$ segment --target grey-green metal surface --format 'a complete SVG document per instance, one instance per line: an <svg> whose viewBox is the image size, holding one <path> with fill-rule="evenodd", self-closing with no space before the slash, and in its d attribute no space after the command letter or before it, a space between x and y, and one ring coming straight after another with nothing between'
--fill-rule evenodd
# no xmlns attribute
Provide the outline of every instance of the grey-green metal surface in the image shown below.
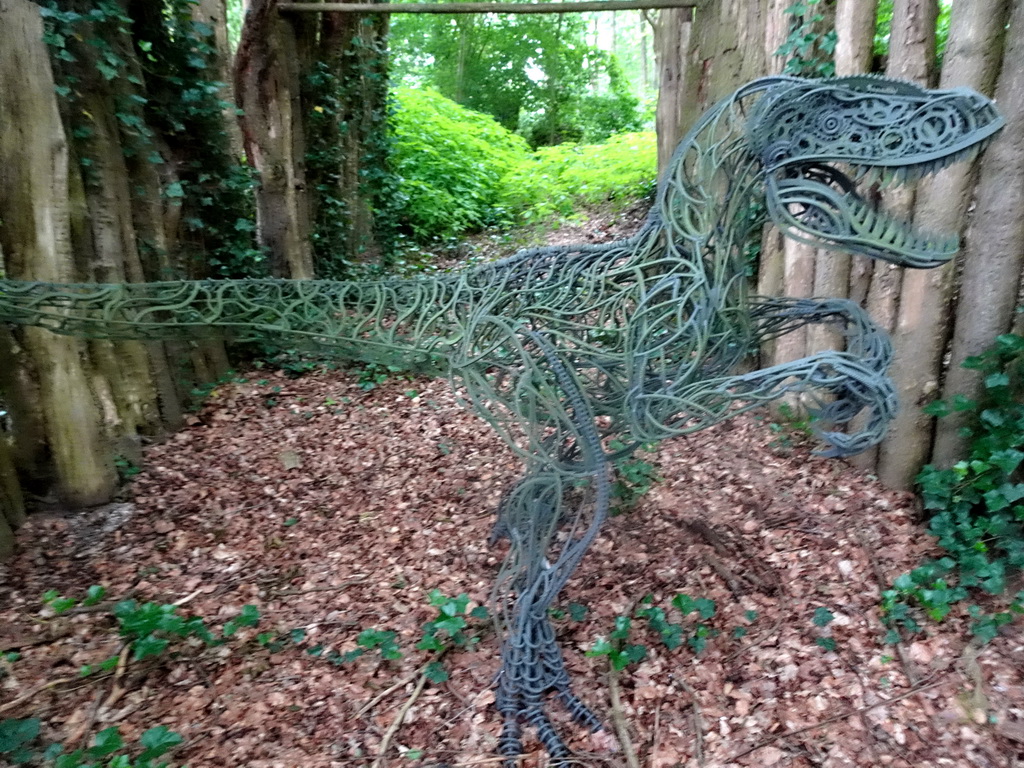
<svg viewBox="0 0 1024 768"><path fill-rule="evenodd" d="M927 91L906 83L865 76L820 81L775 77L751 82L710 110L681 142L663 179L652 214L637 236L607 245L538 248L496 262L443 276L363 282L252 280L103 285L61 285L0 282L0 320L91 338L178 339L209 335L309 344L345 359L396 365L453 377L464 386L470 403L524 459L526 474L504 494L494 532L511 543L493 593L504 646L496 706L505 720L499 747L511 766L521 750L521 727L529 724L553 758L569 755L546 715L549 696L559 699L582 726L598 728L601 722L572 692L547 612L601 528L609 507L611 461L640 445L699 430L793 391L814 398L827 455L848 455L880 442L897 405L887 371L892 356L888 338L857 305L845 300L750 296L747 255L769 220L790 238L911 267L935 267L955 255L957 238L920 233L876 208L857 186L906 182L973 155L1003 124L991 102L970 90ZM805 325L830 323L845 335L845 348L746 373L734 372L767 341ZM609 447L612 438L628 447L613 455ZM841 431L859 414L858 431Z"/></svg>

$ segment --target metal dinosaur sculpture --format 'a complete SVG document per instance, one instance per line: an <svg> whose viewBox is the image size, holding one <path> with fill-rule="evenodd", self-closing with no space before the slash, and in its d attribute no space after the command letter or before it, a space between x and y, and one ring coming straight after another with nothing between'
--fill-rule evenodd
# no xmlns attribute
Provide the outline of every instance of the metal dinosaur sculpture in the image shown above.
<svg viewBox="0 0 1024 768"><path fill-rule="evenodd" d="M547 610L595 538L609 510L611 462L640 445L699 430L791 391L817 392L818 424L844 425L866 410L860 432L820 431L831 455L852 454L880 442L897 403L886 373L891 354L888 338L855 303L843 300L757 297L749 294L746 250L769 220L791 238L908 267L935 267L955 255L958 239L922 234L877 209L857 192L857 182L907 182L977 153L1003 124L991 101L967 89L932 91L889 79L859 76L819 81L774 77L753 81L711 109L682 140L659 187L655 208L637 236L614 244L530 249L500 261L442 276L362 282L254 280L102 285L61 285L0 282L0 320L93 338L177 339L212 333L237 339L286 337L346 358L453 376L464 386L471 404L525 460L526 474L503 495L494 534L511 542L493 594L503 642L496 706L505 721L498 746L510 767L521 750L521 726L531 725L545 748L556 760L570 754L545 714L549 695L560 700L580 725L597 730L601 721L573 694ZM747 373L732 373L766 341L813 322L841 327L846 348Z"/></svg>

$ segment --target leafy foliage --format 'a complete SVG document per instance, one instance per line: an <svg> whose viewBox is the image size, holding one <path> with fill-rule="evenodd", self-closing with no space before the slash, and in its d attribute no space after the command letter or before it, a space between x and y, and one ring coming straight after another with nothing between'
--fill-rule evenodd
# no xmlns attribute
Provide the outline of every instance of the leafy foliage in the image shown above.
<svg viewBox="0 0 1024 768"><path fill-rule="evenodd" d="M804 77L829 77L835 74L834 54L837 40L837 33L835 27L825 28L825 15L819 11L824 0L800 0L787 7L783 12L791 17L788 37L776 51L775 55L785 58L784 73Z"/></svg>
<svg viewBox="0 0 1024 768"><path fill-rule="evenodd" d="M910 605L918 605L933 621L945 618L954 603L968 598L972 589L997 596L1006 591L1010 575L1019 572L1024 564L1024 354L1024 336L1007 334L997 337L995 344L981 355L967 359L963 366L981 373L983 388L976 401L958 394L951 403L936 401L924 410L939 418L957 411L965 420L961 432L970 442L969 457L944 470L928 464L917 477L926 510L933 512L928 528L947 555L899 577L883 595L883 609L892 624L918 630ZM1024 612L1024 591L1017 596L1007 611L986 617L977 606L970 606L975 631L987 640L1016 613Z"/></svg>
<svg viewBox="0 0 1024 768"><path fill-rule="evenodd" d="M637 103L614 57L587 44L587 20L581 15L488 15L397 17L392 22L391 36L396 79L411 85L428 86L464 106L491 115L508 130L520 130L535 145L598 140L618 131L636 129ZM594 86L607 81L609 87L599 94Z"/></svg>
<svg viewBox="0 0 1024 768"><path fill-rule="evenodd" d="M466 231L496 223L502 215L497 207L505 175L528 158L530 152L525 142L487 116L461 107L435 91L402 88L396 91L397 106L393 118L395 126L395 169L402 179L401 191L406 199L401 215L415 238L424 242L432 237L443 238L453 237Z"/></svg>
<svg viewBox="0 0 1024 768"><path fill-rule="evenodd" d="M616 135L603 144L589 145L564 144L553 147L544 147L518 164L503 181L502 202L510 213L525 221L536 221L555 214L568 215L578 203L596 203L609 200L632 200L653 193L657 175L657 155L656 138L653 131Z"/></svg>

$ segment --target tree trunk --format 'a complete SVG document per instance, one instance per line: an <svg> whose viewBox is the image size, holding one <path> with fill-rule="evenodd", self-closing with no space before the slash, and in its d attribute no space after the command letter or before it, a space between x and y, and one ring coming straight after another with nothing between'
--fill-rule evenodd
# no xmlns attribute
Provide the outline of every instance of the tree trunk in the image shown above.
<svg viewBox="0 0 1024 768"><path fill-rule="evenodd" d="M893 334L895 354L892 372L900 399L900 408L890 428L890 435L881 446L878 475L890 487L909 489L922 466L928 459L932 443L934 420L922 412L922 407L937 395L942 377L942 357L950 331L951 304L956 270L955 263L931 270L907 270L904 274L896 325ZM998 73L1009 3L989 0L962 0L954 7L940 84L944 88L966 86L991 96ZM922 231L962 232L975 179L975 164L960 163L922 181L918 188L915 218L915 225Z"/></svg>
<svg viewBox="0 0 1024 768"><path fill-rule="evenodd" d="M330 162L311 162L307 172L316 211L314 218L317 245L314 250L316 272L322 276L345 277L345 266L358 263L381 263L386 246L375 211L382 202L380 185L374 182L389 163L385 145L387 102L386 38L388 25L387 15L362 16L354 14L330 13L324 15L319 40L319 60L331 75L318 90L304 87L304 110L309 115L320 99L337 105L335 114L311 115L307 122L307 144L314 158L329 157ZM344 209L325 208L323 198L328 196L344 202ZM460 39L460 66L469 40L464 34Z"/></svg>
<svg viewBox="0 0 1024 768"><path fill-rule="evenodd" d="M1011 328L1024 264L1024 144L1024 3L1015 2L1012 9L999 82L996 88L996 101L1007 125L985 154L980 165L980 178L975 197L976 204L968 230L964 259L964 267L950 355L950 365L943 393L944 399L960 393L972 398L977 395L981 382L977 372L962 368L961 364L967 357L979 354L992 344L995 337ZM951 464L966 454L966 443L958 433L961 419L951 416L938 421L933 461L942 467Z"/></svg>
<svg viewBox="0 0 1024 768"><path fill-rule="evenodd" d="M14 551L14 531L24 522L25 516L24 503L15 467L10 454L8 443L4 439L0 439L0 562L10 557Z"/></svg>
<svg viewBox="0 0 1024 768"><path fill-rule="evenodd" d="M931 85L935 69L935 34L939 0L895 0L894 6L889 58L886 73L888 77L914 82L925 87ZM871 280L866 302L868 311L878 325L890 332L895 329L904 269L891 264L877 261L871 265ZM911 218L914 201L914 187L905 187L885 194L885 207L893 215L900 218ZM855 457L854 463L864 469L876 471L878 466L879 448L875 447Z"/></svg>
<svg viewBox="0 0 1024 768"><path fill-rule="evenodd" d="M192 17L197 21L207 24L213 29L216 48L220 55L217 57L219 73L217 78L223 85L220 90L220 98L228 105L224 110L224 121L229 138L231 151L237 157L241 156L243 149L239 120L235 106L238 100L234 90L229 42L228 41L226 0L197 0L197 4L192 9Z"/></svg>
<svg viewBox="0 0 1024 768"><path fill-rule="evenodd" d="M0 103L0 178L0 247L5 255L7 275L14 279L65 282L76 280L72 249L69 192L69 148L56 103L54 81L38 6L28 0L0 0ZM101 435L101 417L90 391L84 342L54 335L39 329L26 329L21 338L38 374L40 410L47 423L48 441L62 498L74 505L90 505L108 500L117 478Z"/></svg>
<svg viewBox="0 0 1024 768"><path fill-rule="evenodd" d="M835 53L836 74L842 76L870 72L872 67L874 38L876 23L878 0L836 0L836 21L837 41Z"/></svg>
<svg viewBox="0 0 1024 768"><path fill-rule="evenodd" d="M766 65L764 52L765 30L769 0L710 0L693 11L693 22L685 22L685 13L676 9L662 9L655 40L660 74L659 99L657 118L659 170L664 169L676 145L703 112L746 82L764 74Z"/></svg>
<svg viewBox="0 0 1024 768"><path fill-rule="evenodd" d="M847 75L869 71L870 67L876 19L877 0L840 0L835 7L835 27L837 35L835 62L837 75ZM834 298L847 298L850 293L850 275L851 259L850 254L820 249L815 256L813 295ZM825 325L816 325L807 329L807 354L829 349L842 350L845 341L838 329Z"/></svg>
<svg viewBox="0 0 1024 768"><path fill-rule="evenodd" d="M656 125L658 152L658 169L661 174L667 167L672 154L696 108L692 102L687 80L687 54L693 26L688 13L681 9L662 9L654 32L656 60L659 73L659 96L656 109Z"/></svg>
<svg viewBox="0 0 1024 768"><path fill-rule="evenodd" d="M257 227L259 242L269 253L272 275L296 279L311 279L314 274L309 238L310 220L304 171L305 150L301 114L298 56L294 33L289 21L279 17L276 0L253 0L247 13L235 62L236 91L243 112L242 123L243 144L250 163L259 172L261 184L257 194Z"/></svg>

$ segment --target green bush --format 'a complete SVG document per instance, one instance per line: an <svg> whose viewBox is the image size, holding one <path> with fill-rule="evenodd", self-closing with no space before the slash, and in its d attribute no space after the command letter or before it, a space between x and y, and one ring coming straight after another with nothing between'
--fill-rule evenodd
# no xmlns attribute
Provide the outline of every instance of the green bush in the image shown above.
<svg viewBox="0 0 1024 768"><path fill-rule="evenodd" d="M394 167L401 178L400 193L405 200L400 214L404 225L418 242L452 238L483 227L535 222L551 216L571 214L575 206L614 199L631 200L649 194L654 188L657 170L657 146L654 131L615 135L602 144L563 144L531 152L525 141L486 115L468 110L434 91L399 88L396 92Z"/></svg>
<svg viewBox="0 0 1024 768"><path fill-rule="evenodd" d="M401 211L402 219L418 241L454 237L467 231L498 223L502 213L498 205L504 178L511 169L527 162L531 154L525 141L500 125L491 117L467 109L431 90L400 88L395 93L397 108L394 114L395 141L394 168L402 179L400 189L406 200Z"/></svg>
<svg viewBox="0 0 1024 768"><path fill-rule="evenodd" d="M591 204L613 199L633 200L653 192L657 175L657 146L654 132L638 132L616 135L603 144L586 145L566 144L540 148L534 155L523 160L503 180L502 204L521 220L530 221L556 214L570 214L577 203Z"/></svg>

